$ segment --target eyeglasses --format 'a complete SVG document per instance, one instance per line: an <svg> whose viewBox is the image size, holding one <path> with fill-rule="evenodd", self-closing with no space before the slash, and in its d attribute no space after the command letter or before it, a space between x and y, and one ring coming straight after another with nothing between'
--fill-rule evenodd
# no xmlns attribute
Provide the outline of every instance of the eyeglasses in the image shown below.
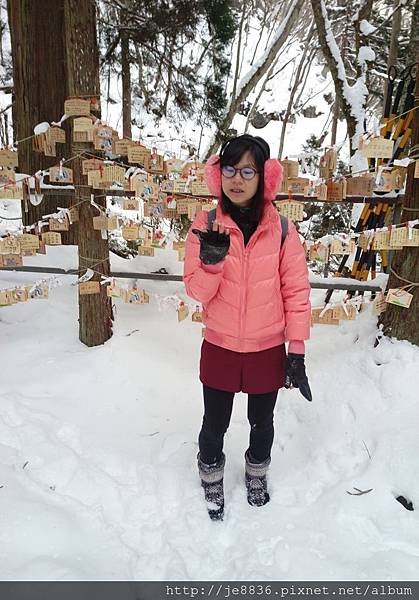
<svg viewBox="0 0 419 600"><path fill-rule="evenodd" d="M227 178L233 178L238 171L244 180L249 180L253 179L258 172L254 168L250 167L236 168L230 165L226 165L221 168L222 175Z"/></svg>

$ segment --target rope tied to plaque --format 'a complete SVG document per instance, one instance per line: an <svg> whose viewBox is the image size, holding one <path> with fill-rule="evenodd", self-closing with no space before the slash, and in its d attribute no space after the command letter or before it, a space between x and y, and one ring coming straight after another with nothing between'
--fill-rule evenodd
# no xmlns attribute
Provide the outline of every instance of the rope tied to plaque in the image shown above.
<svg viewBox="0 0 419 600"><path fill-rule="evenodd" d="M398 279L403 282L407 283L409 285L406 285L399 289L409 289L414 288L419 286L419 282L413 282L407 279L402 277L396 273L392 267L390 267L390 270L393 275Z"/></svg>

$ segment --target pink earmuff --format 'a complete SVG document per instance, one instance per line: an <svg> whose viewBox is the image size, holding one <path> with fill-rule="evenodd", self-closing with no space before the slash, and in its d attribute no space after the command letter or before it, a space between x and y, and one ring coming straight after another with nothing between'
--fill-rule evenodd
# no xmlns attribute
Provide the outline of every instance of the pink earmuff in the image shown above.
<svg viewBox="0 0 419 600"><path fill-rule="evenodd" d="M267 159L264 164L264 200L267 202L272 201L275 197L283 178L283 169L281 163L276 159ZM204 179L211 193L221 199L222 190L221 183L220 157L217 155L212 155L207 161L204 168Z"/></svg>

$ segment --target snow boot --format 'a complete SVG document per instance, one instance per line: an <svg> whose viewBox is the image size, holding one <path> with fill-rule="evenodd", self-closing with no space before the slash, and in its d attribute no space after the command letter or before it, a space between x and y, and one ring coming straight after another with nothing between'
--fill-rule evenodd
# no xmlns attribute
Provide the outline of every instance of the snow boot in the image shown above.
<svg viewBox="0 0 419 600"><path fill-rule="evenodd" d="M225 456L223 452L221 458L218 462L210 464L202 463L199 452L197 456L199 473L201 480L201 484L204 489L205 499L206 500L208 513L211 520L222 520L224 515L224 499L223 480L225 460Z"/></svg>
<svg viewBox="0 0 419 600"><path fill-rule="evenodd" d="M245 452L245 482L247 490L247 500L250 505L259 507L263 506L269 502L270 498L267 488L267 480L266 475L271 461L270 457L262 463L257 463L253 460L248 451Z"/></svg>

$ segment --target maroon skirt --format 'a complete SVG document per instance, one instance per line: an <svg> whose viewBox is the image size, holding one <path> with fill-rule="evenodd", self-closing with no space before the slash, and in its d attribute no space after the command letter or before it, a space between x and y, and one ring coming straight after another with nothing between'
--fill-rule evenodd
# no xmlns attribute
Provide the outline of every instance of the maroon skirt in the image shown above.
<svg viewBox="0 0 419 600"><path fill-rule="evenodd" d="M207 386L216 389L233 392L242 392L254 394L260 394L269 392L279 389L285 385L286 352L283 344L264 350L255 352L241 353L226 349L203 340L201 348L200 367L200 381Z"/></svg>

